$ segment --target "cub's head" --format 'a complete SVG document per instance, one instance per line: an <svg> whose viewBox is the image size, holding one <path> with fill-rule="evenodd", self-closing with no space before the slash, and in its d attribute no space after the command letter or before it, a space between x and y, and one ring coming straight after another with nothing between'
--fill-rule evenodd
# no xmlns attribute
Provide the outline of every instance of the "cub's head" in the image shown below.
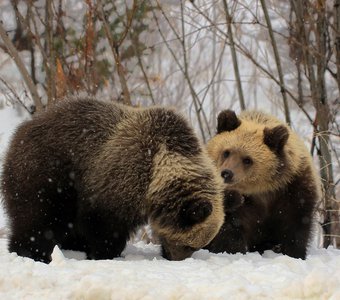
<svg viewBox="0 0 340 300"><path fill-rule="evenodd" d="M223 203L223 183L206 152L202 150L199 154L186 157L178 153L166 149L166 146L161 149L154 159L153 173L147 196L149 205L148 210L148 214L153 232L159 239L162 245L163 256L170 260L181 260L187 258L195 251L207 245L217 234L224 220Z"/></svg>
<svg viewBox="0 0 340 300"><path fill-rule="evenodd" d="M286 147L289 136L289 132L286 125L281 124L276 121L271 122L271 118L265 119L266 115L254 113L254 117L238 118L233 110L224 110L218 116L217 135L210 140L207 145L207 149L210 156L214 161L220 174L224 181L225 187L239 191L244 194L251 194L265 192L274 190L280 187L286 178L288 165Z"/></svg>

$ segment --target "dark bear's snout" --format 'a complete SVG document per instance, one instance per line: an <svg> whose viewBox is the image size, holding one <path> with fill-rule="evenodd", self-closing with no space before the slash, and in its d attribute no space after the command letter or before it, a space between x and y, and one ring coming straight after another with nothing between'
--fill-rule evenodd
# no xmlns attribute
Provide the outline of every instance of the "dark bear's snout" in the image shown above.
<svg viewBox="0 0 340 300"><path fill-rule="evenodd" d="M231 183L233 179L234 175L233 171L232 171L228 169L225 169L221 171L221 177L223 178L225 183Z"/></svg>
<svg viewBox="0 0 340 300"><path fill-rule="evenodd" d="M180 245L176 245L176 242L172 241L168 241L162 238L161 237L162 249L162 255L165 259L170 260L179 261L187 258L191 256L195 251L200 250L189 246Z"/></svg>

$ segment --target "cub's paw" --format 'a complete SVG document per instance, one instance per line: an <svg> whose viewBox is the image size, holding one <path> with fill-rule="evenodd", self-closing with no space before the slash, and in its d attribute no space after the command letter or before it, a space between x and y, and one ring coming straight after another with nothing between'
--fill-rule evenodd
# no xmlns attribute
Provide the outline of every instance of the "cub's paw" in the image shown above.
<svg viewBox="0 0 340 300"><path fill-rule="evenodd" d="M242 206L245 200L245 197L237 191L231 190L226 190L224 193L224 207L225 211L233 211L237 210L240 206Z"/></svg>

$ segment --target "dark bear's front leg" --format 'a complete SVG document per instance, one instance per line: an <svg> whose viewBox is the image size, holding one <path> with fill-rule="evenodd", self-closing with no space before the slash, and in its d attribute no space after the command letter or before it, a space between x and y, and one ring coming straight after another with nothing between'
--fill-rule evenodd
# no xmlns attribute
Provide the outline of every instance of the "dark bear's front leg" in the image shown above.
<svg viewBox="0 0 340 300"><path fill-rule="evenodd" d="M56 244L55 239L55 234L52 228L48 226L48 222L44 222L40 219L30 221L26 220L22 221L18 219L12 220L11 233L9 239L8 250L11 252L16 252L20 256L28 257L33 259L36 261L41 261L48 264L51 260L51 256L53 249Z"/></svg>
<svg viewBox="0 0 340 300"><path fill-rule="evenodd" d="M126 226L122 226L119 222L109 215L109 213L101 210L92 209L87 211L83 211L80 215L78 223L80 233L83 239L86 240L87 245L84 247L88 258L97 260L100 259L112 259L120 256L126 245L126 243L129 238L129 233L126 228Z"/></svg>
<svg viewBox="0 0 340 300"><path fill-rule="evenodd" d="M19 255L31 258L37 261L41 261L47 263L51 262L51 256L54 246L59 244L66 231L62 230L67 226L67 222L63 218L64 213L59 210L59 206L54 203L60 203L53 193L49 193L41 187L38 194L31 193L30 197L18 193L17 198L12 199L11 206L8 207L11 232L9 238L8 251L15 252Z"/></svg>

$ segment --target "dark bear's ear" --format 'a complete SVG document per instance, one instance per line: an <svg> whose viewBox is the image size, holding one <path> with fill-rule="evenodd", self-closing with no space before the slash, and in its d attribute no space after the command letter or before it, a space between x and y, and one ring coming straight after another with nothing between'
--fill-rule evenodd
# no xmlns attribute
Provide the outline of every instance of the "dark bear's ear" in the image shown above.
<svg viewBox="0 0 340 300"><path fill-rule="evenodd" d="M224 131L231 131L235 129L240 126L241 122L237 117L235 112L231 110L223 110L223 111L219 113L217 120L218 121L217 128L217 134L218 134Z"/></svg>
<svg viewBox="0 0 340 300"><path fill-rule="evenodd" d="M193 200L185 202L182 206L179 217L180 219L180 224L182 228L183 228L195 225L195 224L203 222L212 212L212 205L209 201L205 200Z"/></svg>
<svg viewBox="0 0 340 300"><path fill-rule="evenodd" d="M289 133L286 127L282 125L279 125L275 127L270 129L265 127L264 132L264 142L269 148L278 153L280 153L283 149L283 148L287 141L289 136Z"/></svg>

